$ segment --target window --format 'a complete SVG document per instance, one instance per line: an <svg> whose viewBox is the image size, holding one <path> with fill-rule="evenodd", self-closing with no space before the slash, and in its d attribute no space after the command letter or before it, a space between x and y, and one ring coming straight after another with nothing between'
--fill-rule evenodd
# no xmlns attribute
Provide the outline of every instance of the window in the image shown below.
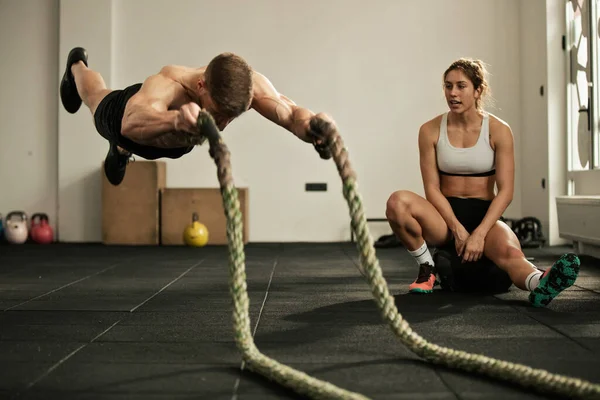
<svg viewBox="0 0 600 400"><path fill-rule="evenodd" d="M566 38L566 51L568 62L568 139L568 171L579 171L600 168L600 92L598 88L599 77L598 70L598 58L600 54L600 47L599 43L600 27L598 20L600 5L600 0L567 0L566 5L567 31Z"/></svg>

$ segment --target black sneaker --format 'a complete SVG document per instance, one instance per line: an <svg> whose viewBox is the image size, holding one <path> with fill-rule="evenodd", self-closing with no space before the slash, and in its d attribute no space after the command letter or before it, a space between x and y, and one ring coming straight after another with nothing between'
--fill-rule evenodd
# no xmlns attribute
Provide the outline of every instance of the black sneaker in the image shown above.
<svg viewBox="0 0 600 400"><path fill-rule="evenodd" d="M127 165L131 156L131 153L126 153L124 154L119 151L117 145L111 143L110 146L109 151L105 159L104 166L104 171L106 176L108 180L112 185L117 186L121 183L125 175Z"/></svg>
<svg viewBox="0 0 600 400"><path fill-rule="evenodd" d="M67 58L66 67L63 77L60 84L60 95L63 106L68 112L73 114L78 111L82 103L82 100L78 94L75 82L74 77L71 71L71 66L78 61L83 61L86 66L88 65L88 57L87 52L84 48L78 47L74 47L70 52Z"/></svg>

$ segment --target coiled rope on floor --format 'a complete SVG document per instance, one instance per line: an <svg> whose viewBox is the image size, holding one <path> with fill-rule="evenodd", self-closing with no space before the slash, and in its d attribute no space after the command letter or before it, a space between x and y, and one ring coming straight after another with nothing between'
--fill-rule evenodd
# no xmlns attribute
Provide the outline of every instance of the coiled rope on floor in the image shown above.
<svg viewBox="0 0 600 400"><path fill-rule="evenodd" d="M357 184L356 175L352 168L347 150L340 135L332 124L328 124L325 140L329 146L343 184L343 194L348 204L352 228L355 233L362 273L366 278L382 316L402 343L415 354L432 363L509 382L540 392L563 396L572 399L600 399L600 385L581 379L551 373L545 370L440 346L429 342L412 330L409 324L397 310L393 296L389 292L387 283L383 277L367 225ZM238 196L233 180L231 166L231 156L227 146L222 139L210 114L202 111L197 122L200 132L208 139L210 148L209 152L216 165L226 219L229 256L229 288L233 302L233 317L235 341L244 361L249 369L298 393L316 399L368 399L362 394L351 392L292 368L261 353L255 344L251 332L245 266L245 257L242 230L242 218Z"/></svg>

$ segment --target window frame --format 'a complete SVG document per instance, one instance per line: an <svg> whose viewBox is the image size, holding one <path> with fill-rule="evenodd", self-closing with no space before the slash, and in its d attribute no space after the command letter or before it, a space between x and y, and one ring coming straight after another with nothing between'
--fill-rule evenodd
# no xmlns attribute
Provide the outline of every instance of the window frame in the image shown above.
<svg viewBox="0 0 600 400"><path fill-rule="evenodd" d="M566 32L565 41L565 54L567 66L567 159L567 169L568 173L595 170L600 170L600 98L598 66L599 62L600 50L598 46L600 34L598 20L600 5L600 0L582 0L582 30L585 26L586 18L589 29L586 46L589 72L586 73L588 78L587 95L587 106L583 100L581 106L578 102L578 97L586 94L579 92L577 74L581 69L574 71L573 66L576 60L572 59L577 56L572 51L577 44L576 40L573 36L575 32L572 16L573 12L573 0L565 0L565 7ZM587 156L589 161L586 166L582 166L579 157L579 121L581 112L586 112L588 119L589 151Z"/></svg>

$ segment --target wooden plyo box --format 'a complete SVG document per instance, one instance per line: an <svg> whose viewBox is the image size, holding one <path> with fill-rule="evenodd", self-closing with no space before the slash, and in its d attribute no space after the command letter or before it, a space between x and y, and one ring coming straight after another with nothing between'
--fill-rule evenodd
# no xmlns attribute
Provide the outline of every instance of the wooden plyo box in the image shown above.
<svg viewBox="0 0 600 400"><path fill-rule="evenodd" d="M166 163L159 161L135 161L127 165L127 170L123 181L117 187L110 184L103 171L102 176L102 240L104 244L127 245L160 245L160 190L166 186Z"/></svg>
<svg viewBox="0 0 600 400"><path fill-rule="evenodd" d="M161 191L161 245L184 245L183 234L185 229L192 221L192 216L195 211L198 215L199 221L207 227L209 234L208 245L220 245L227 244L226 227L226 217L224 212L222 196L219 188L166 188ZM248 241L248 188L237 188L243 225L243 240L246 245Z"/></svg>

